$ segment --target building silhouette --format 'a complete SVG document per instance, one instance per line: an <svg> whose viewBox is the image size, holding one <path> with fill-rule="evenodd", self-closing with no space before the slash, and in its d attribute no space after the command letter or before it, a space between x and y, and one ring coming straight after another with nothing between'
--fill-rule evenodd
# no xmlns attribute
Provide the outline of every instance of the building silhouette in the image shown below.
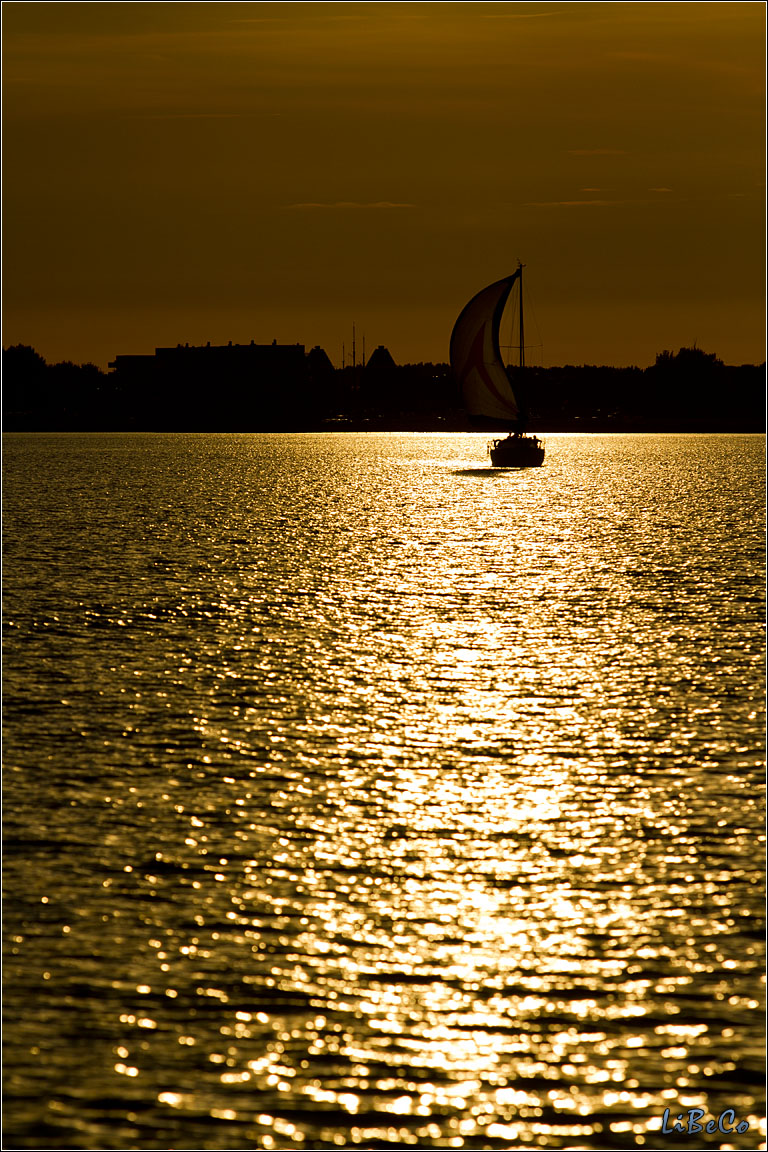
<svg viewBox="0 0 768 1152"><path fill-rule="evenodd" d="M319 402L317 387L332 366L322 349L316 348L307 356L304 345L258 344L243 344L191 346L187 344L156 348L153 355L118 355L109 365L114 385L125 398L130 400L148 417L148 426L175 428L182 426L214 429L283 427L288 419L294 427L315 418Z"/></svg>
<svg viewBox="0 0 768 1152"><path fill-rule="evenodd" d="M372 375L381 374L385 374L391 372L396 368L396 364L389 350L383 345L378 345L371 354L365 367L368 373Z"/></svg>

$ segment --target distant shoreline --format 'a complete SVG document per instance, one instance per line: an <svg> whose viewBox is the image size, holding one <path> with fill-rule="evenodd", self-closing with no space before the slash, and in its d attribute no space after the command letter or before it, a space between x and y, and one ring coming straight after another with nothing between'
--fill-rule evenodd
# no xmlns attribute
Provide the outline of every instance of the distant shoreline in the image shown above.
<svg viewBox="0 0 768 1152"><path fill-rule="evenodd" d="M506 433L510 423L469 417L458 382L447 363L396 365L385 348L377 348L364 365L335 370L322 349L274 345L160 349L150 357L118 356L108 376L92 365L48 364L32 347L17 345L3 351L4 431L30 431L369 432L485 432L492 436ZM658 353L656 364L648 369L566 365L558 368L507 369L526 430L538 433L762 432L765 427L765 365L726 366L714 355L695 347Z"/></svg>
<svg viewBox="0 0 768 1152"><path fill-rule="evenodd" d="M382 421L351 421L332 425L310 426L244 428L230 427L86 427L24 426L22 422L2 425L2 433L10 435L38 434L43 435L235 435L269 435L398 434L471 434L489 439L506 435L505 430L452 425L446 422L427 423ZM553 426L537 426L527 431L540 436L573 434L597 435L766 435L766 426L750 426L740 423L725 427L711 424L685 424L644 426L611 424L586 420Z"/></svg>

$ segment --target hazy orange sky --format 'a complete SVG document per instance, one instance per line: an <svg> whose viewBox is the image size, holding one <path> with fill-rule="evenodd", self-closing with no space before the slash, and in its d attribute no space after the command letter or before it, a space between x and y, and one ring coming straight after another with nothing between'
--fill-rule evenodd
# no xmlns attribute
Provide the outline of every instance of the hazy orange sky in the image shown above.
<svg viewBox="0 0 768 1152"><path fill-rule="evenodd" d="M554 3L4 3L4 344L30 343L49 360L108 362L116 353L151 352L156 345L254 340L321 344L337 364L354 320L368 350L385 343L397 361L446 360L452 323L471 294L526 262L531 363L651 364L658 350L696 343L732 364L764 359L764 4L756 3Z"/></svg>

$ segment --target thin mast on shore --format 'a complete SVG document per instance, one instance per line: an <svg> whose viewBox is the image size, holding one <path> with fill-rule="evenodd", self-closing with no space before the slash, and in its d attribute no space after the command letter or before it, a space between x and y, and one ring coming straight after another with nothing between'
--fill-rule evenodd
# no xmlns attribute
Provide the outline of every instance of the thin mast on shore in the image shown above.
<svg viewBox="0 0 768 1152"><path fill-rule="evenodd" d="M519 365L521 369L525 367L524 323L523 316L523 275L522 271L524 266L518 259L519 279Z"/></svg>

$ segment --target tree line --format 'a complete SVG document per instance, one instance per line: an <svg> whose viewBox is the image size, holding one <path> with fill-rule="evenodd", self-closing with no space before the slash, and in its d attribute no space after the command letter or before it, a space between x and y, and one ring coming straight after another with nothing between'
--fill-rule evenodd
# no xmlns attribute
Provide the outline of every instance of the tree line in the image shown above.
<svg viewBox="0 0 768 1152"><path fill-rule="evenodd" d="M459 387L446 363L395 364L390 357L380 357L363 366L334 369L327 357L308 354L306 370L300 379L194 380L181 374L143 383L116 370L105 374L95 364L49 363L30 346L16 345L3 350L3 409L5 430L70 431L232 431L341 429L464 430L473 427L464 412ZM765 428L765 365L726 366L717 356L695 347L661 351L648 369L585 365L508 369L516 392L528 414L528 427L537 431L708 431L759 432Z"/></svg>

